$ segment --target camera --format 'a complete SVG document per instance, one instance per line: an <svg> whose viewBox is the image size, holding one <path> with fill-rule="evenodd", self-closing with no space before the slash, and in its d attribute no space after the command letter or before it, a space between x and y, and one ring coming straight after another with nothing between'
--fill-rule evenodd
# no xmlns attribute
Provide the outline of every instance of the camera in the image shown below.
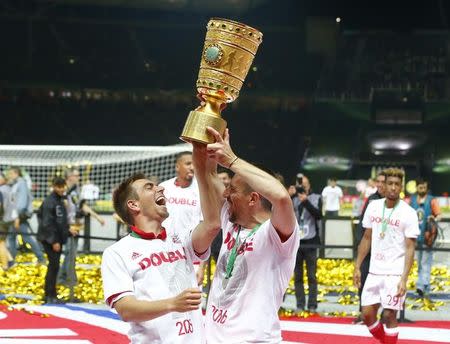
<svg viewBox="0 0 450 344"><path fill-rule="evenodd" d="M297 187L296 185L296 190L297 194L301 194L306 193L306 191L303 186L299 185Z"/></svg>
<svg viewBox="0 0 450 344"><path fill-rule="evenodd" d="M299 173L298 173L296 177L297 177L296 190L297 194L301 194L306 193L306 191L302 185L303 181L303 174Z"/></svg>

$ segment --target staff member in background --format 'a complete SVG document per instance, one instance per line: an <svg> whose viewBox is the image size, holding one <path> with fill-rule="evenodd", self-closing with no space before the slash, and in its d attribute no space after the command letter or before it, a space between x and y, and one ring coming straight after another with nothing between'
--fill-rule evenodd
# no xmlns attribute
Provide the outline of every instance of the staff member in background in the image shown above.
<svg viewBox="0 0 450 344"><path fill-rule="evenodd" d="M76 264L76 258L78 246L78 238L79 232L84 228L84 217L90 215L98 221L103 227L106 221L89 207L80 195L80 190L79 186L80 174L79 170L75 168L70 168L65 173L67 190L66 194L67 204L67 209L68 221L71 229L69 237L67 242L64 246L64 261L61 267L58 279L60 283L71 287L71 301L77 301L72 294L73 294L73 288L77 282L77 278L75 270Z"/></svg>
<svg viewBox="0 0 450 344"><path fill-rule="evenodd" d="M312 191L309 180L306 176L302 176L299 180L300 185L296 187L296 195L293 199L293 205L300 232L300 246L297 253L294 274L295 290L297 306L297 310L304 310L306 305L305 300L305 294L303 280L303 263L306 262L306 267L309 291L307 307L308 311L312 312L316 312L317 308L317 294L318 290L316 273L317 269L317 247L306 247L303 245L320 245L321 242L319 234L321 226L322 212L322 203L321 196Z"/></svg>
<svg viewBox="0 0 450 344"><path fill-rule="evenodd" d="M47 272L45 278L45 303L63 303L57 298L56 287L57 277L60 265L60 260L62 245L66 243L69 233L69 225L65 201L66 182L63 178L57 177L52 182L53 192L45 198L38 212L38 218L39 224L37 237L43 246L48 258Z"/></svg>
<svg viewBox="0 0 450 344"><path fill-rule="evenodd" d="M340 208L342 201L343 194L342 189L338 186L335 178L329 178L329 185L324 188L322 192L322 196L325 210L325 216L330 217L334 217L338 216Z"/></svg>
<svg viewBox="0 0 450 344"><path fill-rule="evenodd" d="M433 258L433 252L431 249L437 234L436 221L439 221L441 213L437 199L429 194L429 189L428 182L422 178L416 179L417 195L412 195L410 205L416 210L418 217L420 230L420 234L417 240L418 252L418 256L417 260L418 264L418 277L416 285L417 294L421 297L429 294L430 290L430 281ZM427 236L431 236L430 240L427 240Z"/></svg>
<svg viewBox="0 0 450 344"><path fill-rule="evenodd" d="M22 173L20 167L16 166L9 167L8 176L11 183L12 193L12 198L14 206L13 216L15 220L13 225L11 227L10 225L8 242L9 248L13 259L15 259L17 252L17 234L21 235L23 242L29 244L32 250L36 256L39 264L44 264L45 260L43 254L42 249L35 239L32 235L32 231L28 220L33 216L33 208L32 204L33 198L26 181L22 176Z"/></svg>
<svg viewBox="0 0 450 344"><path fill-rule="evenodd" d="M7 180L5 175L0 171L0 268L6 271L9 267L9 261L13 261L11 255L7 247L5 242L9 227L12 226L14 218L13 217L13 206L11 198L11 187L7 184Z"/></svg>

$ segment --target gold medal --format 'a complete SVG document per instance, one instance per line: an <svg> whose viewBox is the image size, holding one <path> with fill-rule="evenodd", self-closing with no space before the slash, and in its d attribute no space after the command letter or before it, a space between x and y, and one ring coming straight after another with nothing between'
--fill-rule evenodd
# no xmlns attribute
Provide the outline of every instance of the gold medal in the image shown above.
<svg viewBox="0 0 450 344"><path fill-rule="evenodd" d="M385 235L385 233L384 232L380 232L380 238L383 239L384 239Z"/></svg>

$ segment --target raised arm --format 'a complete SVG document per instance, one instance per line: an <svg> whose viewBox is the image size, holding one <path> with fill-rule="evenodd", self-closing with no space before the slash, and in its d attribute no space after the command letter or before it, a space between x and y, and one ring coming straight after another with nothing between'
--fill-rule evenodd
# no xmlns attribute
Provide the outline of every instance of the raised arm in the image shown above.
<svg viewBox="0 0 450 344"><path fill-rule="evenodd" d="M258 193L271 202L272 206L271 222L277 231L282 241L286 240L292 233L296 224L296 220L292 205L292 201L288 192L282 184L274 177L262 170L240 158L235 155L230 146L229 135L228 129L226 129L225 134L223 138L217 131L212 128L208 127L209 132L215 137L216 142L207 146L208 150L208 156L216 161L221 165L232 170L236 174L240 176L254 191Z"/></svg>
<svg viewBox="0 0 450 344"><path fill-rule="evenodd" d="M196 253L201 254L208 250L212 242L220 230L220 211L224 201L223 196L224 187L217 175L217 164L214 160L208 159L206 145L193 142L193 160L195 173L199 188L201 209L202 209L203 220L195 229L192 235L192 239L193 247Z"/></svg>

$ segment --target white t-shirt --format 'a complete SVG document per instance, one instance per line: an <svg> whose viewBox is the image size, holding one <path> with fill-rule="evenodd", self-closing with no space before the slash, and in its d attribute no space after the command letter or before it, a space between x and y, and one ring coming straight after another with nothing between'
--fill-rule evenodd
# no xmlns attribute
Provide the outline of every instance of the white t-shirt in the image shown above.
<svg viewBox="0 0 450 344"><path fill-rule="evenodd" d="M228 203L226 202L221 213L222 228L224 240L220 252L207 307L205 325L207 343L254 343L258 342L271 343L278 343L282 341L278 312L284 294L294 270L296 256L299 244L299 232L297 222L292 235L286 242L282 243L275 229L269 220L263 223L252 236L248 237L252 229L241 229L238 249L232 276L228 279L225 278L227 262L234 242L237 235L237 226L228 221Z"/></svg>
<svg viewBox="0 0 450 344"><path fill-rule="evenodd" d="M92 200L96 200L99 198L99 194L100 190L99 187L93 184L86 184L82 186L81 191L81 199Z"/></svg>
<svg viewBox="0 0 450 344"><path fill-rule="evenodd" d="M401 199L393 211L391 207L384 210L384 220L389 222L387 225L384 238L381 238L383 209L385 202L385 198L371 201L366 210L363 220L363 228L372 228L371 255L369 272L374 274L395 275L401 275L404 269L405 253L406 249L405 238L417 238L420 232L419 228L417 215L413 208L406 203Z"/></svg>
<svg viewBox="0 0 450 344"><path fill-rule="evenodd" d="M371 196L373 194L377 192L377 188L375 187L367 186L364 191L364 196L367 198Z"/></svg>
<svg viewBox="0 0 450 344"><path fill-rule="evenodd" d="M164 187L164 194L167 200L166 202L166 206L169 213L169 217L162 224L166 229L181 237L186 235L196 227L202 219L202 215L200 202L199 191L197 182L194 178L190 186L184 188L176 185L176 177L158 184Z"/></svg>
<svg viewBox="0 0 450 344"><path fill-rule="evenodd" d="M340 198L344 196L343 195L342 189L338 186L333 187L329 186L327 186L323 189L322 194L323 199L324 197L325 203L325 210L328 211L338 211L340 208Z"/></svg>
<svg viewBox="0 0 450 344"><path fill-rule="evenodd" d="M192 261L196 257L192 245L191 236L186 236L184 241L168 233L166 240L155 239L149 240L138 238L128 235L105 250L103 254L101 268L102 272L104 295L106 302L110 307L114 307L115 302L128 295L133 295L139 300L154 301L174 297L187 288L198 288ZM196 344L205 342L201 309L184 313L173 312L146 322L130 322L131 328L128 335L132 343L189 343ZM209 256L209 250L199 259L206 260Z"/></svg>

